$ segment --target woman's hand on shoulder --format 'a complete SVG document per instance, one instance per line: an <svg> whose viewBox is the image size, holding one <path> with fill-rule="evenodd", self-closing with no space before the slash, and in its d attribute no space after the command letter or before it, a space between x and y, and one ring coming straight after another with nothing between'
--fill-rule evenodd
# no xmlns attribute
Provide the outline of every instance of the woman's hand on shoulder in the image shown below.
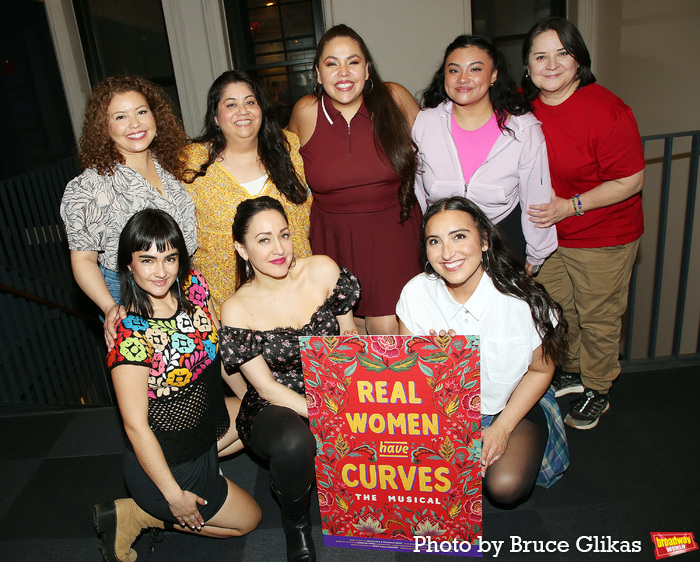
<svg viewBox="0 0 700 562"><path fill-rule="evenodd" d="M105 311L105 318L103 326L105 341L107 346L107 350L110 351L114 346L117 335L116 330L116 326L119 320L124 320L127 316L125 308L118 304L114 303L109 309Z"/></svg>
<svg viewBox="0 0 700 562"><path fill-rule="evenodd" d="M387 82L386 84L390 91L395 102L401 110L405 117L408 125L410 131L420 110L419 106L413 95L403 86L397 83L391 82Z"/></svg>
<svg viewBox="0 0 700 562"><path fill-rule="evenodd" d="M297 102L294 107L288 124L285 129L294 133L299 137L301 146L305 145L311 137L314 131L316 124L317 108L318 98L313 95L306 95Z"/></svg>

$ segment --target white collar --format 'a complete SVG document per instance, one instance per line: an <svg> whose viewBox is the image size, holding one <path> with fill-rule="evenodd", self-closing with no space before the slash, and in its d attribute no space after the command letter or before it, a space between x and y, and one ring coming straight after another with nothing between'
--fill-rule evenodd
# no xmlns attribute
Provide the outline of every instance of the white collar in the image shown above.
<svg viewBox="0 0 700 562"><path fill-rule="evenodd" d="M458 303L451 295L442 278L435 279L433 276L434 283L432 284L431 291L439 309L443 311L448 320L452 319L464 309L478 320L480 320L489 300L496 290L491 279L485 271L475 291L465 304Z"/></svg>

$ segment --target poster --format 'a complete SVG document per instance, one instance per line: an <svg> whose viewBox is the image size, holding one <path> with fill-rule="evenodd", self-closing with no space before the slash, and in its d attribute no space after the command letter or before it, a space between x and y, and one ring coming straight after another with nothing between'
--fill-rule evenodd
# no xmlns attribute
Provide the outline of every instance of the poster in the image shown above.
<svg viewBox="0 0 700 562"><path fill-rule="evenodd" d="M481 533L481 481L478 461L480 454L480 391L478 337L400 336L313 336L300 338L310 425L317 442L316 470L324 543L328 546L416 552L424 552L429 541L453 544L458 555L479 556L475 544Z"/></svg>

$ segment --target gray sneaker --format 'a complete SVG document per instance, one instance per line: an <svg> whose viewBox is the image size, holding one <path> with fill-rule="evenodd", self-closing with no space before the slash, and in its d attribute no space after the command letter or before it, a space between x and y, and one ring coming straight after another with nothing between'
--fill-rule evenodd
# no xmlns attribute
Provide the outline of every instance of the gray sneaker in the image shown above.
<svg viewBox="0 0 700 562"><path fill-rule="evenodd" d="M609 409L609 399L608 394L602 394L595 390L591 389L585 389L583 396L572 404L569 412L564 422L569 426L576 429L585 430L594 428L598 423L600 416Z"/></svg>
<svg viewBox="0 0 700 562"><path fill-rule="evenodd" d="M557 367L555 371L551 385L554 389L555 393L555 397L559 397L574 393L583 393L585 389L582 383L580 373L576 373L564 371L561 368Z"/></svg>

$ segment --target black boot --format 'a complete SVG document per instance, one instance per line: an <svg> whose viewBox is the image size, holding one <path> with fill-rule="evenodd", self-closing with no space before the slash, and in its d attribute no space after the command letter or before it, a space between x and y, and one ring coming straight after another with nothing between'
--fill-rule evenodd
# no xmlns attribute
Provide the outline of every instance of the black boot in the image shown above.
<svg viewBox="0 0 700 562"><path fill-rule="evenodd" d="M279 502L281 508L283 525L285 532L287 548L287 561L292 562L312 562L316 560L315 550L311 534L311 528L309 508L312 485L302 496L294 500L286 499L277 489L272 481L271 487Z"/></svg>

